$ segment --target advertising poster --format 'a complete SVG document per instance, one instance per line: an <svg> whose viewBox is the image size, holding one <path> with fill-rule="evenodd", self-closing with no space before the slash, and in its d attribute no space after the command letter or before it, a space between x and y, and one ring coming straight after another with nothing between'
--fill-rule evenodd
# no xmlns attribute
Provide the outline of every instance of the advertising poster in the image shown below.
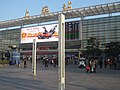
<svg viewBox="0 0 120 90"><path fill-rule="evenodd" d="M35 39L36 39L37 42L47 42L54 41L58 41L58 24L52 24L50 25L39 26L33 27L22 28L21 31L21 43L32 43L34 38Z"/></svg>

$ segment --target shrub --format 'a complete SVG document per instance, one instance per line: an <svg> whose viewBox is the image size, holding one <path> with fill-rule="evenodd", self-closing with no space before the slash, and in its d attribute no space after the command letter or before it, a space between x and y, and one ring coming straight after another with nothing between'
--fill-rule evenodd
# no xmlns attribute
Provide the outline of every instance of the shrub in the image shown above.
<svg viewBox="0 0 120 90"><path fill-rule="evenodd" d="M9 60L0 60L0 64L4 65L5 64L9 64Z"/></svg>

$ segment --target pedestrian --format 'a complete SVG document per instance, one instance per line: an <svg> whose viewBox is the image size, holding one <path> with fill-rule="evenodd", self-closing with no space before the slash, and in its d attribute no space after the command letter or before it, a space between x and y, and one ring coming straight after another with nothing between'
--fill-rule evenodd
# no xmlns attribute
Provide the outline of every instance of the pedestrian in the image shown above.
<svg viewBox="0 0 120 90"><path fill-rule="evenodd" d="M110 67L110 69L112 69L113 61L111 57L109 60L108 58L108 63Z"/></svg>
<svg viewBox="0 0 120 90"><path fill-rule="evenodd" d="M20 67L20 59L18 62L18 66L16 67Z"/></svg>
<svg viewBox="0 0 120 90"><path fill-rule="evenodd" d="M56 66L57 61L55 57L53 60L53 64L55 68Z"/></svg>
<svg viewBox="0 0 120 90"><path fill-rule="evenodd" d="M93 73L93 72L96 73L96 69L97 65L96 64L96 59L95 61L94 59L90 61L90 72Z"/></svg>
<svg viewBox="0 0 120 90"><path fill-rule="evenodd" d="M103 61L101 60L99 60L99 64L101 69L102 69Z"/></svg>
<svg viewBox="0 0 120 90"><path fill-rule="evenodd" d="M104 66L106 69L107 65L107 60L104 60Z"/></svg>
<svg viewBox="0 0 120 90"><path fill-rule="evenodd" d="M28 67L27 66L27 62L28 61L24 60L24 68Z"/></svg>
<svg viewBox="0 0 120 90"><path fill-rule="evenodd" d="M86 72L88 73L90 70L90 66L88 64L86 67Z"/></svg>
<svg viewBox="0 0 120 90"><path fill-rule="evenodd" d="M48 58L46 58L45 61L45 67L48 67Z"/></svg>

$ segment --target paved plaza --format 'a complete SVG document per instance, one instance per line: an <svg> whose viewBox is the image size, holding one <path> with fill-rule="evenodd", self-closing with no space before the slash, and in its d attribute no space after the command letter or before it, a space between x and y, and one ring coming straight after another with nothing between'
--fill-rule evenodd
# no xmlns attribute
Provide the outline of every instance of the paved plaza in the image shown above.
<svg viewBox="0 0 120 90"><path fill-rule="evenodd" d="M31 64L27 68L23 68L23 66L22 66L18 68L15 66L0 66L0 90L58 90L58 67L48 66L50 67L45 67L42 65L37 65L37 75L35 78L32 74ZM67 65L66 68L66 90L120 90L120 70L110 70L109 68L105 69L99 69L99 66L97 69L97 73L86 73L85 69L81 69L74 65Z"/></svg>

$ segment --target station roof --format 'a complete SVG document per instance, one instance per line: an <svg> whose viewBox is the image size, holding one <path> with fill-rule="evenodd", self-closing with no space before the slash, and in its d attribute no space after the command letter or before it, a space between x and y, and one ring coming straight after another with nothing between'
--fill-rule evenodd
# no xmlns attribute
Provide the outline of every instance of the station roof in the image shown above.
<svg viewBox="0 0 120 90"><path fill-rule="evenodd" d="M62 13L64 14L66 19L77 18L90 16L99 15L106 14L110 14L120 12L120 2L116 2L112 3L104 4L92 6L80 8L77 8L64 11L52 12L45 14L36 15L27 17L26 19L26 17L14 19L13 20L1 21L0 24L0 29L5 28L13 27L18 26L33 24L40 23L48 22L53 21L57 21L58 19L58 15Z"/></svg>

